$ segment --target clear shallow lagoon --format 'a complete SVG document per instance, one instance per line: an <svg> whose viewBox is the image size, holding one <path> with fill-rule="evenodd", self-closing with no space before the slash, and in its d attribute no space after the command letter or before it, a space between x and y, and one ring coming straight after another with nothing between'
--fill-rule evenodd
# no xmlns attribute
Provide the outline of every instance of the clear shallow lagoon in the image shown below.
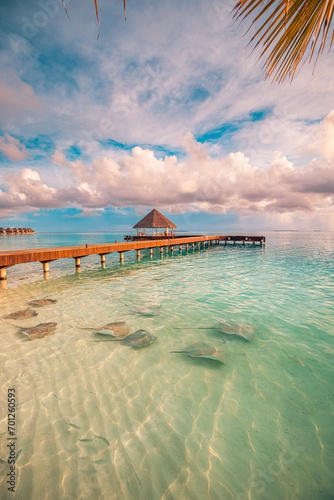
<svg viewBox="0 0 334 500"><path fill-rule="evenodd" d="M0 459L5 462L8 455L6 411L7 388L15 386L17 393L17 453L18 481L15 498L26 499L218 499L257 500L278 499L329 500L334 498L334 282L333 273L334 233L279 232L266 234L266 246L224 246L186 252L142 257L141 263L126 253L123 267L118 262L118 255L107 258L107 268L101 270L98 257L83 259L81 273L74 273L74 260L50 264L50 279L26 282L27 266L16 266L8 271L9 289L0 291L1 317L27 307L27 301L47 297L57 299L57 303L37 309L38 317L22 321L0 319L1 387ZM131 333L143 327L158 337L156 342L145 348L136 350L117 342L93 343L92 333L83 327L100 327L114 320L126 320ZM122 240L122 235L96 235L69 236L40 236L38 246L35 237L24 237L31 247L52 246ZM199 341L204 341L229 350L226 364L169 353ZM221 319L254 326L255 338L251 342L225 335L214 328ZM18 332L18 327L35 325L46 321L58 322L55 335L31 341ZM0 498L13 498L4 480L9 465L1 462ZM157 315L150 317L135 312L136 307L161 304ZM33 280L42 277L41 263L31 266ZM7 245L14 241L17 249L22 237L5 237Z"/></svg>

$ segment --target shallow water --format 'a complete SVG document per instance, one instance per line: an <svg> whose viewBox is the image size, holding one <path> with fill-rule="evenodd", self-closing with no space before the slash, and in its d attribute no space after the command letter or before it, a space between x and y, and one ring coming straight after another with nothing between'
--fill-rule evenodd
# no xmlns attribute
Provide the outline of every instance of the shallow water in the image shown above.
<svg viewBox="0 0 334 500"><path fill-rule="evenodd" d="M224 499L283 499L328 500L334 498L334 408L333 393L334 371L334 294L333 271L334 233L267 233L265 247L231 246L161 255L157 252L151 260L145 252L140 263L128 254L122 267L114 258L104 270L90 257L79 274L63 267L59 275L51 269L51 279L32 282L0 292L1 317L27 307L27 301L47 297L57 299L58 303L38 308L38 316L24 321L1 320L1 410L7 407L7 388L15 387L17 395L16 453L21 450L17 460L17 484L15 498L22 499ZM159 338L150 346L137 350L117 342L94 342L93 331L84 328L99 328L117 319L126 321L131 333L143 328ZM226 348L229 353L225 364L171 353L199 341ZM215 327L221 320L251 325L256 337L251 342L219 332ZM58 322L55 335L31 341L18 331L18 326L33 326L46 321ZM8 454L6 412L2 412L0 426L0 459L6 461ZM3 472L0 493L1 498L13 498L5 482L9 464L0 463ZM162 306L152 309L154 315L140 314L153 304Z"/></svg>

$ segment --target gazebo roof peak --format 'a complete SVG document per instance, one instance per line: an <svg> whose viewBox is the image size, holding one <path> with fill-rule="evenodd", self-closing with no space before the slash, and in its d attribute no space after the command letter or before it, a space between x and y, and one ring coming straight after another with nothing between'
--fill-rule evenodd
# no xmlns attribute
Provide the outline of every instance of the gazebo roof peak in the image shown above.
<svg viewBox="0 0 334 500"><path fill-rule="evenodd" d="M154 209L149 213L132 228L177 228L177 226L168 219L157 210L155 209Z"/></svg>

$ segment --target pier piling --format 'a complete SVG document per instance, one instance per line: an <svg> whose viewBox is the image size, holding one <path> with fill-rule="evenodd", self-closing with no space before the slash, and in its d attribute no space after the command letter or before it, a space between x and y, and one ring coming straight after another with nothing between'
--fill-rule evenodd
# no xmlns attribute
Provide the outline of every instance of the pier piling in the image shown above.
<svg viewBox="0 0 334 500"><path fill-rule="evenodd" d="M44 261L46 262L42 262L43 266L43 272L45 273L49 272L49 262L51 261Z"/></svg>
<svg viewBox="0 0 334 500"><path fill-rule="evenodd" d="M0 267L0 280L6 280L6 267L2 267L1 269Z"/></svg>

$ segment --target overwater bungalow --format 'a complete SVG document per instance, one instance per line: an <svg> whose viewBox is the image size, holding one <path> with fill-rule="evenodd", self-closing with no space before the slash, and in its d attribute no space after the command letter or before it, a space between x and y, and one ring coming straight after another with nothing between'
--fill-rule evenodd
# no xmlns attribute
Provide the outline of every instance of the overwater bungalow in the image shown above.
<svg viewBox="0 0 334 500"><path fill-rule="evenodd" d="M35 234L35 232L33 229L29 228L9 228L3 229L5 228L0 228L0 235L12 235L31 234Z"/></svg>

